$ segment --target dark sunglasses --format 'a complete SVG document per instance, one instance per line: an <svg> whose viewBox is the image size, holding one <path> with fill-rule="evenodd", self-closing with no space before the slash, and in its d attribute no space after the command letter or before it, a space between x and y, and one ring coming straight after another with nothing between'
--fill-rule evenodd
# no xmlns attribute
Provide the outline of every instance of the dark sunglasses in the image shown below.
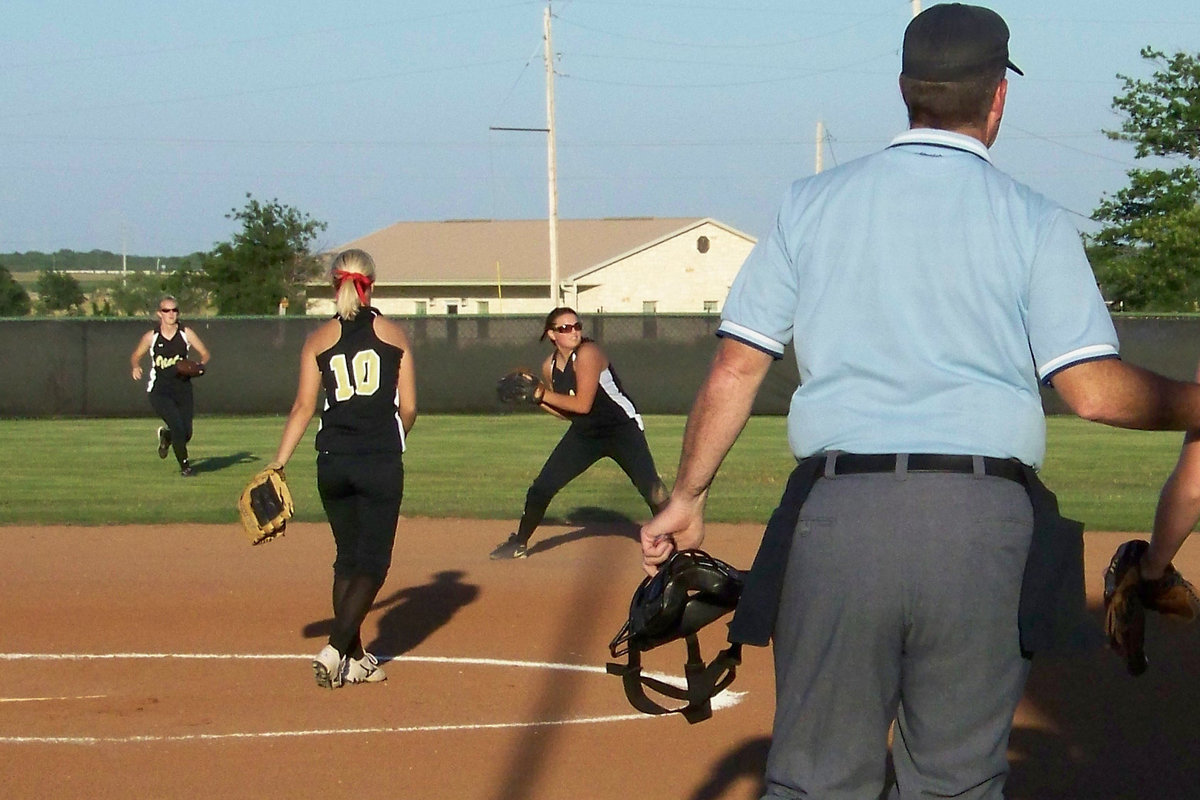
<svg viewBox="0 0 1200 800"><path fill-rule="evenodd" d="M164 313L178 313L180 308L159 308L159 312Z"/></svg>
<svg viewBox="0 0 1200 800"><path fill-rule="evenodd" d="M560 324L551 327L555 332L564 334L573 331L582 331L582 323L578 322L571 324Z"/></svg>

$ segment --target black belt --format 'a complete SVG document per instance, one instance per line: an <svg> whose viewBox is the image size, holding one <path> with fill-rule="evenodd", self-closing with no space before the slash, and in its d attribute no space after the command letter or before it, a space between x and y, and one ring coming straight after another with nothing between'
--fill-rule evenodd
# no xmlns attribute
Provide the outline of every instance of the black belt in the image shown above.
<svg viewBox="0 0 1200 800"><path fill-rule="evenodd" d="M872 454L830 453L836 459L833 471L834 475L896 472L900 454ZM907 472L923 472L975 474L975 456L961 455L912 453L907 455ZM1021 463L1015 459L1004 459L984 456L983 461L983 472L987 475L1007 479L1025 485L1024 469Z"/></svg>

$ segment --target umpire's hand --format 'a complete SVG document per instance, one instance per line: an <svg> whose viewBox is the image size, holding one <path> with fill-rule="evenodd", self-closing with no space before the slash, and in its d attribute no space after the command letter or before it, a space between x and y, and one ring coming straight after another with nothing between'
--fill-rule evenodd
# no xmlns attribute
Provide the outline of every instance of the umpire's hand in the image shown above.
<svg viewBox="0 0 1200 800"><path fill-rule="evenodd" d="M705 496L694 498L685 498L673 493L667 505L649 522L640 529L640 536L643 559L643 568L650 577L656 574L659 566L666 561L675 550L700 548L705 536L704 519Z"/></svg>

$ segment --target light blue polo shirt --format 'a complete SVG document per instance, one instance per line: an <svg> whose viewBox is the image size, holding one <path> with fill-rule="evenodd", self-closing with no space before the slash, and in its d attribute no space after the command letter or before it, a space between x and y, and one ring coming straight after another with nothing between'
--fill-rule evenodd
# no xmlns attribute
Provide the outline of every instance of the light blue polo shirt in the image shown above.
<svg viewBox="0 0 1200 800"><path fill-rule="evenodd" d="M793 184L784 197L774 228L759 241L738 273L724 306L718 336L734 338L780 359L788 342L793 342L802 385L792 395L788 419L789 444L796 458L831 450L859 453L945 453L1011 457L1037 468L1045 455L1045 425L1038 380L1048 382L1055 372L1082 361L1118 356L1118 339L1075 228L1063 209L993 167L985 146L976 139L942 130L916 129L902 134L885 150Z"/></svg>

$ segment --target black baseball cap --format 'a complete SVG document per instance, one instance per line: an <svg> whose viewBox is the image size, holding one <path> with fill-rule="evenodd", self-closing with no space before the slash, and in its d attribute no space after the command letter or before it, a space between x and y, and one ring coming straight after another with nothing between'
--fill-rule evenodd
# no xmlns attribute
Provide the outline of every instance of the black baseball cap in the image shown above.
<svg viewBox="0 0 1200 800"><path fill-rule="evenodd" d="M1008 68L1020 75L1025 74L1009 60L1008 44L1009 30L1003 19L991 9L957 3L933 5L912 19L905 31L902 58L902 75L916 80L934 82L961 82L984 76Z"/></svg>

